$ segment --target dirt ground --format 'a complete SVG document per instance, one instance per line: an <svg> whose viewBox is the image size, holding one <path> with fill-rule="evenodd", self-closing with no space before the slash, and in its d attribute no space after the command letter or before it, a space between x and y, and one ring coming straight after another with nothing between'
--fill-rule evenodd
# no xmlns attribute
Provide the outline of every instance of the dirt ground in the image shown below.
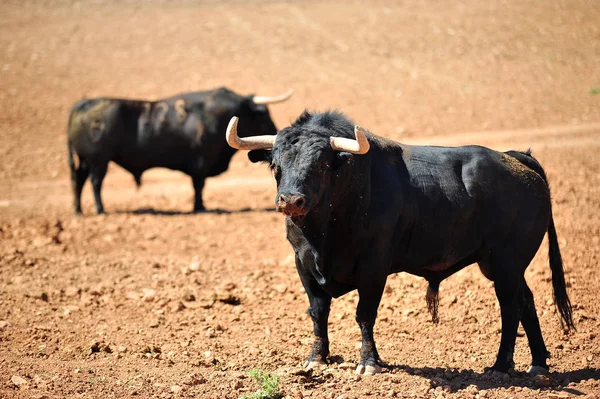
<svg viewBox="0 0 600 399"><path fill-rule="evenodd" d="M247 372L255 368L280 375L281 394L289 398L437 397L468 398L600 397L600 270L600 3L595 0L520 1L438 0L348 2L328 1L188 1L182 2L1 1L0 9L0 398L156 397L237 398L258 388ZM108 216L94 216L91 188L84 188L84 218L73 215L66 157L66 121L70 106L80 98L103 95L149 99L224 85L240 93L278 94L292 87L297 91L291 101L270 107L276 126L283 127L306 109L339 108L372 132L408 143L452 145L479 144L502 150L531 148L546 169L553 190L554 212L578 331L565 335L553 306L546 241L527 271L547 345L552 354L549 380L537 382L522 374L506 380L482 376L483 368L494 363L500 337L499 310L492 286L473 265L441 283L440 325L432 325L426 309L424 280L404 274L389 277L375 330L380 353L391 369L372 377L355 376L352 365L357 362L360 334L353 317L358 297L354 292L334 301L330 320L331 366L307 375L299 371L312 341L312 325L305 311L309 304L295 271L291 249L285 238L283 217L274 211L275 185L266 167L249 163L244 152L236 154L228 172L207 182L204 202L211 212L191 215L192 187L188 177L166 170L148 171L138 191L131 176L112 164L103 191ZM520 329L515 356L518 371L525 371L530 361L526 338Z"/></svg>

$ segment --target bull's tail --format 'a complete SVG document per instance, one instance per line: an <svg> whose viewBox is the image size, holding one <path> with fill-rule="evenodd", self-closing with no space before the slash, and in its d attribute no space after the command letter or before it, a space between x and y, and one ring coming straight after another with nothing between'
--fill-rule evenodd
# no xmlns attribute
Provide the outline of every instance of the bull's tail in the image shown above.
<svg viewBox="0 0 600 399"><path fill-rule="evenodd" d="M426 299L428 310L432 318L432 322L436 325L439 321L438 315L439 299L439 281L430 281L428 286L426 295Z"/></svg>
<svg viewBox="0 0 600 399"><path fill-rule="evenodd" d="M561 318L561 325L568 330L575 329L572 311L572 306L567 291L562 258L552 213L552 208L550 203L550 212L549 223L547 232L549 245L549 261L552 274L552 281L554 296L554 301ZM537 173L548 183L545 172L537 160L532 156L530 151L525 152L509 151L506 153L516 158L525 165Z"/></svg>
<svg viewBox="0 0 600 399"><path fill-rule="evenodd" d="M549 261L552 274L552 282L554 294L554 300L561 317L561 325L568 330L575 329L572 312L572 306L567 293L562 258L559 246L555 227L552 215L551 215L548 229L549 253Z"/></svg>

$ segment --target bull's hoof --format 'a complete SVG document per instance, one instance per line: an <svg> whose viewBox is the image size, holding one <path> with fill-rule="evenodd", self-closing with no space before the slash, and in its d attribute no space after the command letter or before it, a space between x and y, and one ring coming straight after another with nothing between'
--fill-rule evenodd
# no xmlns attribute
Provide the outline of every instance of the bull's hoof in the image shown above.
<svg viewBox="0 0 600 399"><path fill-rule="evenodd" d="M382 372L382 368L381 366L376 364L374 365L367 365L359 364L354 372L359 375L372 375L377 374Z"/></svg>
<svg viewBox="0 0 600 399"><path fill-rule="evenodd" d="M510 378L510 371L508 372L504 372L496 370L492 368L485 368L484 371L484 375L491 378L495 379L504 380L509 380Z"/></svg>
<svg viewBox="0 0 600 399"><path fill-rule="evenodd" d="M304 364L303 366L304 370L311 370L316 368L325 367L327 365L325 361L321 360L307 360Z"/></svg>
<svg viewBox="0 0 600 399"><path fill-rule="evenodd" d="M528 374L532 376L542 375L546 375L549 373L549 369L545 367L541 366L532 365L527 371Z"/></svg>

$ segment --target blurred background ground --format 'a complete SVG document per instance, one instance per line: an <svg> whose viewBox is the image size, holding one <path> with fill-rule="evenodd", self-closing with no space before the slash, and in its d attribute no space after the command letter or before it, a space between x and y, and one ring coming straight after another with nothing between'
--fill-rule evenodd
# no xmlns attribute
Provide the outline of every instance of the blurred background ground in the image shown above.
<svg viewBox="0 0 600 399"><path fill-rule="evenodd" d="M234 398L257 389L246 373L255 367L282 375L282 392L291 398L414 397L564 397L600 393L597 297L600 221L600 4L596 1L436 1L136 1L39 1L3 1L0 5L0 344L0 397L199 397ZM112 164L103 191L108 216L94 216L90 187L84 188L84 218L73 216L66 158L66 121L71 104L84 97L105 96L152 99L187 91L211 89L222 85L243 94L274 95L293 87L297 93L288 102L270 107L275 124L282 128L306 109L338 108L375 133L408 143L452 145L480 144L503 150L531 148L548 172L554 195L554 211L579 331L565 337L553 309L545 242L528 272L547 344L553 355L549 387L540 387L522 375L510 381L492 381L478 374L495 360L501 322L492 286L473 266L442 283L441 324L433 327L425 310L425 281L404 275L390 277L375 330L381 355L394 368L373 378L360 378L336 363L357 362L360 336L354 321L355 293L334 301L330 324L334 365L311 378L295 374L309 350L312 331L305 295L295 271L281 216L273 212L274 185L266 167L249 163L244 153L236 154L228 172L207 182L205 206L222 211L192 215L192 188L187 176L164 170L148 171L138 192L131 177ZM522 371L530 361L525 337L520 337L515 358Z"/></svg>

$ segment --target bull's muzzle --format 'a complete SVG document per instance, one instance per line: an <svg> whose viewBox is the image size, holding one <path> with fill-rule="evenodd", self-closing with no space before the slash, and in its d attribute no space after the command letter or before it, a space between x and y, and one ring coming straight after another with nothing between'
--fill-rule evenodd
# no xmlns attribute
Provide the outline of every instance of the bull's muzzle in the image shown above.
<svg viewBox="0 0 600 399"><path fill-rule="evenodd" d="M281 212L288 216L301 216L307 214L307 202L306 198L302 195L280 194L277 200L277 211Z"/></svg>

